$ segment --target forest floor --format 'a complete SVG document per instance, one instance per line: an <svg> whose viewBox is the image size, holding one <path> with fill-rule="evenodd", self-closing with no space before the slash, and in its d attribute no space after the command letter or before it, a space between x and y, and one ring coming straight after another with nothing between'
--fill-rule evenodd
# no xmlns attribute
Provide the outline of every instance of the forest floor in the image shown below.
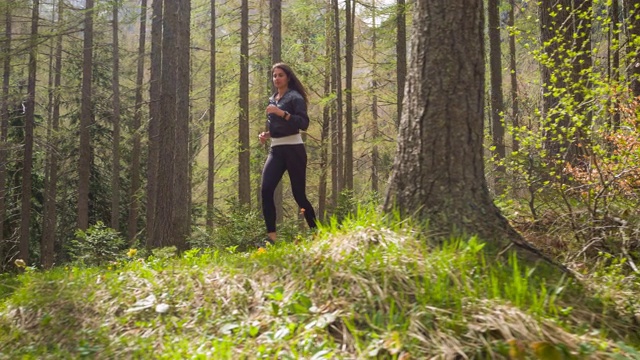
<svg viewBox="0 0 640 360"><path fill-rule="evenodd" d="M373 216L323 228L314 237L247 252L193 249L177 257L170 251L158 251L144 258L132 249L119 260L95 267L70 265L46 271L30 269L18 275L0 277L0 359L363 359L487 359L640 359L639 317L637 279L624 277L613 267L584 277L578 287L575 280L542 274L538 269L522 267L514 257L500 265L485 258L482 243L476 239L453 239L443 246L432 246L409 224L387 222Z"/></svg>

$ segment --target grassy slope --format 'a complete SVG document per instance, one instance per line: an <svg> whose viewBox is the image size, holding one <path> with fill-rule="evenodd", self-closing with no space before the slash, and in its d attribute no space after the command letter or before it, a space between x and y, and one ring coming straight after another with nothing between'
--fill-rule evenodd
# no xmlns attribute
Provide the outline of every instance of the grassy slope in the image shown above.
<svg viewBox="0 0 640 360"><path fill-rule="evenodd" d="M633 338L633 326L586 305L589 299L557 278L546 280L534 271L519 269L515 260L504 266L486 264L480 243L455 241L437 249L429 248L408 225L380 226L384 221L372 217L347 224L343 229L324 229L314 241L282 244L264 251L236 254L192 250L179 258L159 256L124 261L100 268L64 267L45 272L28 272L5 282L5 293L0 293L0 359L93 358L224 359L261 358L280 359L389 358L408 359L433 358L537 358L547 359L592 358L640 358L638 340Z"/></svg>

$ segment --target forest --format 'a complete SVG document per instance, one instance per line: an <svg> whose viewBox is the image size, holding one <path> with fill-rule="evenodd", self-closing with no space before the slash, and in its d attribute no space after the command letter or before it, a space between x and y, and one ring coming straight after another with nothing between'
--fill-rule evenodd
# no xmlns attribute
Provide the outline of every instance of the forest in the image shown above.
<svg viewBox="0 0 640 360"><path fill-rule="evenodd" d="M436 0L430 1L380 0L29 0L0 0L2 84L0 99L0 331L0 360L16 354L38 358L46 353L74 358L146 358L146 350L164 348L167 358L503 358L511 359L640 358L640 135L640 0ZM260 187L263 166L270 149L257 138L266 127L265 109L274 90L270 66L281 61L291 66L308 91L310 126L303 136L308 158L306 190L318 216L319 230L309 230L291 192L287 175L276 193L279 244L266 249L255 247L265 236ZM85 292L91 295L93 306L72 299ZM174 343L159 333L175 335Z"/></svg>

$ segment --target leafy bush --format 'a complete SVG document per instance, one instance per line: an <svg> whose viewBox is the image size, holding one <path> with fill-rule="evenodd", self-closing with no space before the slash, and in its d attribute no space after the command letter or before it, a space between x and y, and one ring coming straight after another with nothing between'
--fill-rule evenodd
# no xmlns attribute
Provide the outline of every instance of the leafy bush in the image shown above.
<svg viewBox="0 0 640 360"><path fill-rule="evenodd" d="M80 230L76 231L76 237L69 242L68 251L73 261L77 261L87 265L101 265L110 261L114 261L120 257L122 252L127 246L126 242L119 234L116 230L109 228L100 221L85 231Z"/></svg>

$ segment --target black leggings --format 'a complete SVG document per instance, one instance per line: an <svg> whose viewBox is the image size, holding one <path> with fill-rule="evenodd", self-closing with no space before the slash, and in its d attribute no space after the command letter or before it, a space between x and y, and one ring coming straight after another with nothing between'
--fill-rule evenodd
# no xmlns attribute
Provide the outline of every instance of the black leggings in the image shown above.
<svg viewBox="0 0 640 360"><path fill-rule="evenodd" d="M285 171L288 171L293 195L295 200L301 209L304 209L304 216L310 228L316 228L316 219L314 210L305 193L307 156L304 144L297 144L295 145L281 145L272 147L269 154L263 169L261 190L262 200L262 206L267 232L276 232L276 209L274 199L275 190Z"/></svg>

